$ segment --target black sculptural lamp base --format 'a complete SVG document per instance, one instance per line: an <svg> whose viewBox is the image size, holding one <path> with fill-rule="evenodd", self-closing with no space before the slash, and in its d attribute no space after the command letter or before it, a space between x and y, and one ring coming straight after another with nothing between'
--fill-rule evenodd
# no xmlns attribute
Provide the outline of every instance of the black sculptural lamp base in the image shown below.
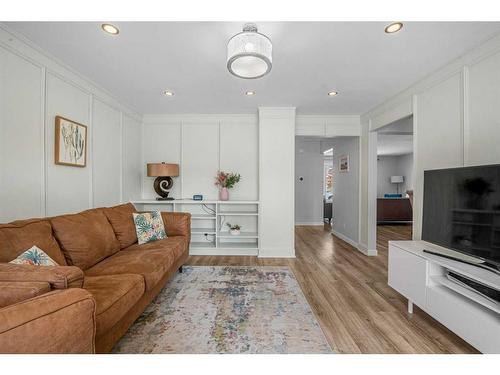
<svg viewBox="0 0 500 375"><path fill-rule="evenodd" d="M172 187L173 185L173 181L171 177L167 176L160 176L155 179L154 184L154 188L155 192L160 196L156 198L156 200L161 201L170 200L174 200L174 198L168 197L169 193L169 191Z"/></svg>

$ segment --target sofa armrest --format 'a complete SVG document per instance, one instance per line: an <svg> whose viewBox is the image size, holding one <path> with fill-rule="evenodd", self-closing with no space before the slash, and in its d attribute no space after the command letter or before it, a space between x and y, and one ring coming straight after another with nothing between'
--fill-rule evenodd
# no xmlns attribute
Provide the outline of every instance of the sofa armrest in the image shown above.
<svg viewBox="0 0 500 375"><path fill-rule="evenodd" d="M0 309L0 353L95 353L95 302L90 293L82 289L72 288L73 289L53 291L10 306Z"/></svg>
<svg viewBox="0 0 500 375"><path fill-rule="evenodd" d="M4 282L0 281L0 308L14 304L19 302L25 300L35 297L42 294L50 292L50 284L47 282Z"/></svg>
<svg viewBox="0 0 500 375"><path fill-rule="evenodd" d="M4 263L0 263L0 281L10 282L14 281L15 282L48 282L53 289L81 288L83 284L83 279L84 275L82 270L74 266L41 266L23 265Z"/></svg>
<svg viewBox="0 0 500 375"><path fill-rule="evenodd" d="M168 236L185 236L187 240L187 244L189 244L191 237L191 213L175 212L161 212L162 217L167 235Z"/></svg>

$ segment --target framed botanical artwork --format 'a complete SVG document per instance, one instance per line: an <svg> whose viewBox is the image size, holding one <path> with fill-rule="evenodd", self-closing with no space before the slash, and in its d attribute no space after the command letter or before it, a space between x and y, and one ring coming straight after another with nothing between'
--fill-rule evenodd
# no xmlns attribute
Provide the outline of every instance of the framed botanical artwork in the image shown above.
<svg viewBox="0 0 500 375"><path fill-rule="evenodd" d="M349 170L349 155L344 155L339 157L339 172L348 172Z"/></svg>
<svg viewBox="0 0 500 375"><path fill-rule="evenodd" d="M87 126L57 115L55 121L55 164L62 165L80 167L86 167L87 145Z"/></svg>

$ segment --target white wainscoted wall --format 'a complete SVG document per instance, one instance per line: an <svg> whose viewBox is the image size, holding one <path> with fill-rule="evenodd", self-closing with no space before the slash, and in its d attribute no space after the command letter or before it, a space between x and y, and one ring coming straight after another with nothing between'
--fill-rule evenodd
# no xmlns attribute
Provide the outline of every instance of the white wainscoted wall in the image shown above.
<svg viewBox="0 0 500 375"><path fill-rule="evenodd" d="M106 91L39 49L21 36L0 26L0 222L33 217L49 216L80 211L92 207L111 205L141 197L141 117L135 112L117 101ZM54 165L54 141L55 119L57 114L88 126L87 166L83 168Z"/></svg>
<svg viewBox="0 0 500 375"><path fill-rule="evenodd" d="M414 171L413 175L414 197L414 239L421 239L421 232L423 197L423 170L500 163L500 34L479 46L403 92L362 116L362 168L361 205L361 242L371 249L375 249L375 212L373 203L376 197L376 182L372 174L373 146L373 131L394 121L413 114L414 124Z"/></svg>
<svg viewBox="0 0 500 375"><path fill-rule="evenodd" d="M146 164L154 162L180 163L180 176L174 178L174 187L170 195L175 198L183 198L190 199L195 194L202 194L205 199L218 199L218 190L214 183L217 170L240 173L242 177L241 181L230 192L230 199L237 200L259 200L259 171L258 162L259 142L258 119L256 114L228 115L200 114L198 115L146 115L142 118L144 123L142 143L143 154L141 166L143 178L142 195L144 199L153 199L156 195L153 189L154 177L147 177Z"/></svg>

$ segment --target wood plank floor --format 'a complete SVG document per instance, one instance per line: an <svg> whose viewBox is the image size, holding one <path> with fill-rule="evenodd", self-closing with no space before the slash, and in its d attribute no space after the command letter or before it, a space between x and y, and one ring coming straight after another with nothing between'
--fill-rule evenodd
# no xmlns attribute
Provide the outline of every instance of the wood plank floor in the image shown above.
<svg viewBox="0 0 500 375"><path fill-rule="evenodd" d="M330 234L327 226L297 226L295 231L296 251L296 259L275 259L233 256L191 256L187 263L191 265L287 265L292 269L333 350L339 353L477 353L477 351L428 315L416 307L413 315L407 313L407 301L387 285L387 240L411 239L411 226L378 226L378 247L379 255L375 257L367 257L345 242Z"/></svg>

